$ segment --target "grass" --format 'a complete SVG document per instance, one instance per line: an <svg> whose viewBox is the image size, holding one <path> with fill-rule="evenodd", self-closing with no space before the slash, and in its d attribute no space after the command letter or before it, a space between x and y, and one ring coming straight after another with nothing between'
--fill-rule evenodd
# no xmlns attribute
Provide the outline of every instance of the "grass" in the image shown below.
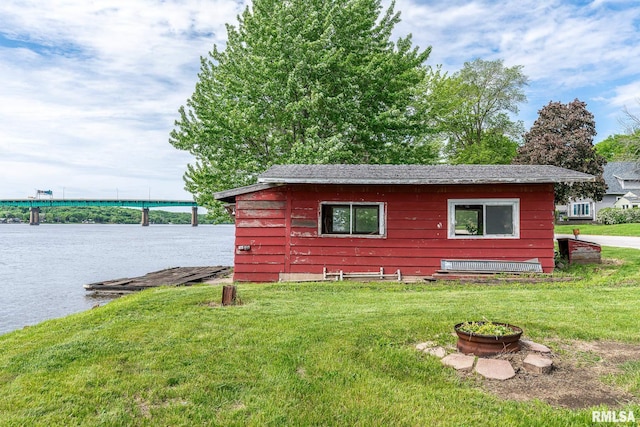
<svg viewBox="0 0 640 427"><path fill-rule="evenodd" d="M637 316L640 297L640 255L638 250L603 248L603 258L624 260L623 265L575 266L562 274L577 277L573 282L496 285L365 283L305 283L243 284L237 288L244 305L220 308L221 287L159 288L124 297L102 307L0 336L0 426L43 425L227 425L411 425L495 425L558 426L587 425L591 419L591 410L574 411L554 408L540 402L503 401L460 379L452 369L443 367L437 358L415 351L415 343L430 340L445 344L453 343L452 326L462 321L483 318L519 325L534 340L549 338L640 342ZM608 379L640 396L640 363L627 363L622 376ZM624 408L640 415L640 407Z"/></svg>
<svg viewBox="0 0 640 427"><path fill-rule="evenodd" d="M586 235L599 235L622 236L633 236L640 237L640 223L631 223L627 224L617 224L613 225L593 224L565 225L555 225L555 233L560 234L573 234L573 229L577 228L580 229L580 233Z"/></svg>

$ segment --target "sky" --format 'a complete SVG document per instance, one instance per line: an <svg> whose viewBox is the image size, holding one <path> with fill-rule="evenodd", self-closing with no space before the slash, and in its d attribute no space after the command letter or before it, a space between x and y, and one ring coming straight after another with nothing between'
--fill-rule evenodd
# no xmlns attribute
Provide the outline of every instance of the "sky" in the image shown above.
<svg viewBox="0 0 640 427"><path fill-rule="evenodd" d="M168 139L181 106L186 104L198 79L201 57L207 55L214 45L224 49L227 24L237 25L237 15L251 2L240 0L1 0L0 5L0 199L34 197L36 190L52 190L55 198L139 198L191 200L193 196L184 190L183 174L194 157L171 146ZM456 72L466 61L503 59L506 66L522 65L530 81L525 91L529 101L520 107L519 118L528 130L536 119L538 110L551 101L570 102L578 97L595 116L598 133L596 142L625 130L620 122L625 107L635 114L640 114L640 0L395 0L402 22L396 26L394 39L412 34L414 46L433 48L426 65L441 65L445 71Z"/></svg>

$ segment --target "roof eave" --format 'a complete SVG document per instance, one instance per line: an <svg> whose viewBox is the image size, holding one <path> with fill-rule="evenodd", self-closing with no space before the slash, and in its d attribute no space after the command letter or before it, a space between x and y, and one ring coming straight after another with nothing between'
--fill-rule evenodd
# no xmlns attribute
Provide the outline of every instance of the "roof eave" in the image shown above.
<svg viewBox="0 0 640 427"><path fill-rule="evenodd" d="M596 177L551 178L486 178L474 179L468 178L452 179L448 178L436 179L358 179L350 178L346 179L338 178L301 178L270 177L266 178L259 178L259 183L272 184L306 184L371 185L448 185L475 184L528 184L563 183L594 182Z"/></svg>
<svg viewBox="0 0 640 427"><path fill-rule="evenodd" d="M242 187L236 188L214 193L213 195L216 200L228 203L234 203L236 196L264 190L282 185L278 183L259 183L251 185Z"/></svg>

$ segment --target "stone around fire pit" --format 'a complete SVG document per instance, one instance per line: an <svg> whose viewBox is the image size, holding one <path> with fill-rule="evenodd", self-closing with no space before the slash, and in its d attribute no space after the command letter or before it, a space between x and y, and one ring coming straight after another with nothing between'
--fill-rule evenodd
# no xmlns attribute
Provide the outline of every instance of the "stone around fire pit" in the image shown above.
<svg viewBox="0 0 640 427"><path fill-rule="evenodd" d="M550 358L534 353L529 353L523 362L523 367L529 372L537 374L549 374L553 368L553 362Z"/></svg>
<svg viewBox="0 0 640 427"><path fill-rule="evenodd" d="M551 351L548 347L538 343L532 341L520 339L520 344L528 350L537 352L542 353L551 353Z"/></svg>
<svg viewBox="0 0 640 427"><path fill-rule="evenodd" d="M512 366L507 360L479 358L475 367L475 371L479 374L489 379L506 380L512 378L516 375Z"/></svg>
<svg viewBox="0 0 640 427"><path fill-rule="evenodd" d="M416 349L430 355L435 356L441 359L447 355L447 352L445 348L441 346L437 346L431 342L424 342L416 345Z"/></svg>
<svg viewBox="0 0 640 427"><path fill-rule="evenodd" d="M434 343L430 341L425 341L427 342L423 342L416 345L416 349L420 351L423 351L428 348L434 347L435 345Z"/></svg>
<svg viewBox="0 0 640 427"><path fill-rule="evenodd" d="M442 359L441 360L444 365L452 367L457 370L471 370L473 366L475 360L475 356L469 356L457 353L452 353Z"/></svg>
<svg viewBox="0 0 640 427"><path fill-rule="evenodd" d="M442 347L436 347L434 348L428 348L424 350L423 351L428 354L435 356L441 359L445 357L447 354L446 350Z"/></svg>
<svg viewBox="0 0 640 427"><path fill-rule="evenodd" d="M553 360L548 355L552 352L548 347L528 340L519 340L525 354L518 356L510 352L502 353L494 356L477 358L473 355L467 355L460 352L448 354L448 350L430 341L420 343L416 345L416 349L430 355L440 358L443 365L448 366L460 371L473 371L487 379L506 380L516 376L516 370L521 373L527 372L534 375L543 374L550 374L554 368Z"/></svg>

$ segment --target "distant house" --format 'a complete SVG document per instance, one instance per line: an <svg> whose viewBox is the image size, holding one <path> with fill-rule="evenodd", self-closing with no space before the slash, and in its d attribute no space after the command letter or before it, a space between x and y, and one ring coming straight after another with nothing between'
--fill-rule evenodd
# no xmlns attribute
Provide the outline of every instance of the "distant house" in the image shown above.
<svg viewBox="0 0 640 427"><path fill-rule="evenodd" d="M604 170L604 178L608 187L605 195L602 201L596 203L596 212L605 207L613 207L615 203L629 192L640 193L640 165L636 162L610 162L605 165Z"/></svg>
<svg viewBox="0 0 640 427"><path fill-rule="evenodd" d="M591 199L582 199L572 200L566 205L557 206L558 212L569 220L596 220L598 211L604 208L610 208L615 206L617 201L623 197L630 191L635 191L634 195L640 193L640 169L637 162L609 162L604 167L603 177L607 186L606 193L601 201L595 202Z"/></svg>
<svg viewBox="0 0 640 427"><path fill-rule="evenodd" d="M614 205L615 208L626 209L636 208L640 208L640 197L634 193L630 192L618 199Z"/></svg>
<svg viewBox="0 0 640 427"><path fill-rule="evenodd" d="M234 277L235 281L265 281L319 279L336 273L396 272L406 279L428 276L440 269L442 260L504 260L521 261L537 258L546 273L554 269L554 182L593 182L594 176L552 166L526 165L444 165L430 166L408 165L281 165L273 167L260 175L257 184L216 193L214 198L231 204L236 220Z"/></svg>

